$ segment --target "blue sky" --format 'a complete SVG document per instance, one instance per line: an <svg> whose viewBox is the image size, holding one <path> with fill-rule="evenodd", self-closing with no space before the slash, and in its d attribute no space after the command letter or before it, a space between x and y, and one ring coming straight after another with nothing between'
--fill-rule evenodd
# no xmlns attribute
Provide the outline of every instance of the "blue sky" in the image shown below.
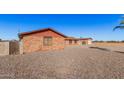
<svg viewBox="0 0 124 93"><path fill-rule="evenodd" d="M119 24L120 20L121 20L122 14L28 14L17 14L11 15L8 14L4 15L0 15L0 38L3 39L18 39L17 33L18 35L18 31L20 28L20 32L25 32L35 30L37 29L48 28L48 27L53 28L62 33L68 36L81 37L91 37L95 40L124 40L124 30L122 30L112 31L113 27L114 27Z"/></svg>

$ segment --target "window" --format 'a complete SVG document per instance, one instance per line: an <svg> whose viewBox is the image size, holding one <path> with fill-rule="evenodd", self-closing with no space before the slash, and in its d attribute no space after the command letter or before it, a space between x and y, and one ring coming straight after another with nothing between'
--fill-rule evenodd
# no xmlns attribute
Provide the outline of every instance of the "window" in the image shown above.
<svg viewBox="0 0 124 93"><path fill-rule="evenodd" d="M43 40L43 45L46 46L52 46L52 37L44 37Z"/></svg>
<svg viewBox="0 0 124 93"><path fill-rule="evenodd" d="M72 44L72 40L69 40L69 44Z"/></svg>
<svg viewBox="0 0 124 93"><path fill-rule="evenodd" d="M76 43L74 44L77 44L77 40L73 41Z"/></svg>

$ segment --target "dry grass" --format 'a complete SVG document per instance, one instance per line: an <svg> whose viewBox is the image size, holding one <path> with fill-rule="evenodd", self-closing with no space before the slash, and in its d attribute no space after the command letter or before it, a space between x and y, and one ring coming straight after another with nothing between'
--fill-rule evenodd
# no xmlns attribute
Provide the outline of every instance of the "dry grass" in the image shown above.
<svg viewBox="0 0 124 93"><path fill-rule="evenodd" d="M86 47L78 47L74 46L76 47L69 47L63 50L59 51L40 52L29 54L24 55L10 56L0 57L0 78L23 78L23 79L27 78L29 79L30 78L34 79L39 78L39 79L43 78L47 79L47 78L51 79L52 78L60 78L58 79L65 78L69 78L73 79L74 78L78 79L79 78L87 79L92 78L90 79L97 78L107 78L105 79L112 78L124 78L124 54L110 51L106 51L97 49L93 49Z"/></svg>
<svg viewBox="0 0 124 93"><path fill-rule="evenodd" d="M101 43L94 43L95 46L124 46L124 43L119 42L121 43L111 43L103 42Z"/></svg>

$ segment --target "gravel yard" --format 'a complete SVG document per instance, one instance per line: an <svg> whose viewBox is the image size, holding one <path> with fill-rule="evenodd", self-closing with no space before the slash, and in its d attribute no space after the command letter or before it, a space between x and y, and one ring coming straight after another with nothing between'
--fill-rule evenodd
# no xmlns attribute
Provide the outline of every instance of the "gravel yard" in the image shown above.
<svg viewBox="0 0 124 93"><path fill-rule="evenodd" d="M104 48L109 50L112 51L119 51L124 52L124 46L100 46L100 48ZM99 47L99 46L98 45L98 47Z"/></svg>
<svg viewBox="0 0 124 93"><path fill-rule="evenodd" d="M76 79L80 78L83 79L101 79L124 78L124 55L123 53L119 53L112 51L107 51L96 49L89 48L88 46L76 46L74 47L68 47L63 50L52 51L42 52L33 53L29 54L12 56L8 56L0 57L0 78L17 78L30 79L28 78L37 79L48 79L56 78L59 79L67 79L65 78Z"/></svg>

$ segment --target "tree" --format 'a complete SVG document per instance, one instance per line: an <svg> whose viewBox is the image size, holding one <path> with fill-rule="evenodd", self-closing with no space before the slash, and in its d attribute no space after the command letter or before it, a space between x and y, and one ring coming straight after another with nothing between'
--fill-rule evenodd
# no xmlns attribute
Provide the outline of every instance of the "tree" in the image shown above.
<svg viewBox="0 0 124 93"><path fill-rule="evenodd" d="M119 25L115 27L114 28L113 30L115 31L117 29L124 29L124 16L122 16L122 20L121 20Z"/></svg>

